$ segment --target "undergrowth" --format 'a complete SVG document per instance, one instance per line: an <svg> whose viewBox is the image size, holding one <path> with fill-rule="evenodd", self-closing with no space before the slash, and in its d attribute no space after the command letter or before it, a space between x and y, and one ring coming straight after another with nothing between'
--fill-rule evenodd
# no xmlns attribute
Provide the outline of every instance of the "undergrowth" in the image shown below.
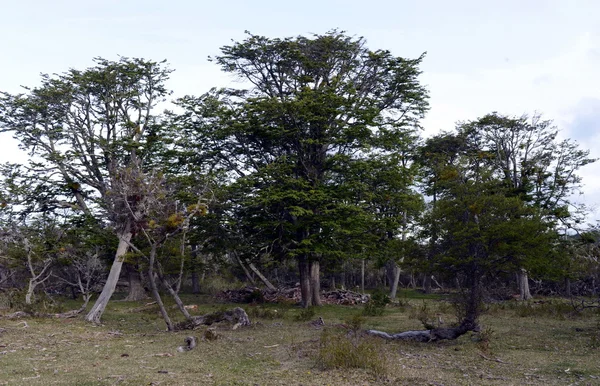
<svg viewBox="0 0 600 386"><path fill-rule="evenodd" d="M388 364L385 356L380 347L381 341L358 339L351 339L344 333L327 328L321 333L318 353L316 359L316 363L319 368L324 370L333 369L344 369L361 368L370 371L373 375L380 376L387 374L388 370Z"/></svg>

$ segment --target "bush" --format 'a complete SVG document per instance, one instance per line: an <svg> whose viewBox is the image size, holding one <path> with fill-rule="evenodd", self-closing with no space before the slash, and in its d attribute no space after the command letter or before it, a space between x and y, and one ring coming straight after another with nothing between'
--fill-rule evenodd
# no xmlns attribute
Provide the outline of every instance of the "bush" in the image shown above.
<svg viewBox="0 0 600 386"><path fill-rule="evenodd" d="M247 313L249 317L253 318L272 319L277 319L282 318L285 314L286 310L285 309L281 311L277 309L266 308L259 306L251 306L246 308Z"/></svg>
<svg viewBox="0 0 600 386"><path fill-rule="evenodd" d="M378 290L373 293L368 303L366 303L363 310L363 314L369 316L380 316L382 315L387 304L391 301L388 295L382 291Z"/></svg>
<svg viewBox="0 0 600 386"><path fill-rule="evenodd" d="M353 342L343 334L334 332L330 329L325 329L321 334L318 354L316 360L317 366L324 370L329 369L339 369L360 368L367 369L375 375L383 375L387 373L387 362L385 357L377 345L372 341L369 342L365 341Z"/></svg>
<svg viewBox="0 0 600 386"><path fill-rule="evenodd" d="M298 321L309 321L315 316L316 312L314 307L307 307L309 308L302 309L298 315L294 318Z"/></svg>

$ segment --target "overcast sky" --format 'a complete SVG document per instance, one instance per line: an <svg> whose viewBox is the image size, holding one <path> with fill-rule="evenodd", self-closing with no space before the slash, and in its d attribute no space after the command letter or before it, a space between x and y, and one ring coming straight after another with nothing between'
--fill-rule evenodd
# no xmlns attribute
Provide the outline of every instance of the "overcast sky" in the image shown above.
<svg viewBox="0 0 600 386"><path fill-rule="evenodd" d="M296 1L238 0L218 1L36 0L0 1L0 90L15 93L20 92L20 85L38 86L40 73L59 73L71 68L83 69L91 65L93 56L116 60L118 55L168 61L174 70L170 84L177 97L187 94L201 95L211 87L224 85L231 80L206 58L219 53L219 47L244 38L244 30L271 37L284 37L326 32L334 28L345 30L348 34L365 37L370 49L388 49L398 56L415 57L426 51L427 55L422 66L422 82L429 88L431 109L424 123L426 135L453 128L456 121L473 119L493 111L514 115L542 113L545 118L554 120L564 136L575 139L595 157L600 157L600 1L550 0L394 1L314 0ZM596 210L589 219L600 219L600 161L582 170L586 194L580 198ZM18 159L19 155L14 142L3 136L0 140L0 162Z"/></svg>

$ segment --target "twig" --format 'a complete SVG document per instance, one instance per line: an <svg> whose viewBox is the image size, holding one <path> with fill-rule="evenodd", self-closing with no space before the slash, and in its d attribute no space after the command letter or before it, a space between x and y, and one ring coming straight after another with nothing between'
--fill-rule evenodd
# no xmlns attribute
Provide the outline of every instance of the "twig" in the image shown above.
<svg viewBox="0 0 600 386"><path fill-rule="evenodd" d="M486 360L495 362L505 364L511 364L510 362L506 362L501 360L497 358L490 358L486 356L482 353L478 353L482 358Z"/></svg>

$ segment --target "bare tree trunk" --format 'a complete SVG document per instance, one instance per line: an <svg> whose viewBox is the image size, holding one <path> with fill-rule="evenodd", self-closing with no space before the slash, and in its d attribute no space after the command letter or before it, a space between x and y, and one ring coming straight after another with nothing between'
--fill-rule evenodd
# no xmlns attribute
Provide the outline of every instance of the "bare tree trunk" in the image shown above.
<svg viewBox="0 0 600 386"><path fill-rule="evenodd" d="M312 304L315 306L321 306L322 304L320 295L321 291L320 286L320 262L317 260L315 260L310 262L310 280L312 299Z"/></svg>
<svg viewBox="0 0 600 386"><path fill-rule="evenodd" d="M234 252L236 259L243 270L247 279L249 280L252 285L255 285L255 281L251 274L246 267L241 259L238 254Z"/></svg>
<svg viewBox="0 0 600 386"><path fill-rule="evenodd" d="M298 257L298 262L300 282L301 298L301 306L304 308L310 307L312 304L311 288L310 281L310 266L306 255L301 255L303 256Z"/></svg>
<svg viewBox="0 0 600 386"><path fill-rule="evenodd" d="M151 291L154 298L159 307L162 316L167 326L168 331L174 331L174 326L163 303L157 287L155 277L154 268L156 253L156 245L153 245L150 254L148 270L148 278L150 285Z"/></svg>
<svg viewBox="0 0 600 386"><path fill-rule="evenodd" d="M192 290L192 294L196 294L200 293L200 285L199 280L197 263L198 259L198 247L199 246L196 245L192 246L191 259L191 270Z"/></svg>
<svg viewBox="0 0 600 386"><path fill-rule="evenodd" d="M572 295L571 281L570 278L566 277L565 280L565 296L569 297L573 296Z"/></svg>
<svg viewBox="0 0 600 386"><path fill-rule="evenodd" d="M118 235L119 242L113 263L108 277L101 293L94 305L86 316L85 320L96 323L100 323L101 318L108 302L112 296L116 287L120 275L123 262L123 257L127 251L132 235L129 222L127 223L123 232Z"/></svg>
<svg viewBox="0 0 600 386"><path fill-rule="evenodd" d="M260 271L255 267L253 263L249 262L248 265L251 270L257 275L266 286L268 288L271 290L276 290L276 288Z"/></svg>
<svg viewBox="0 0 600 386"><path fill-rule="evenodd" d="M394 261L392 261L393 264L392 269L393 275L391 285L390 296L391 300L396 298L401 270L398 264ZM404 243L406 241L407 229L407 213L405 210L403 213L403 221L402 234L401 238ZM404 256L401 256L400 262L404 262Z"/></svg>
<svg viewBox="0 0 600 386"><path fill-rule="evenodd" d="M128 301L138 301L146 299L147 297L144 287L142 285L142 281L141 274L138 269L133 265L125 262L125 270L128 276L129 290L127 297L123 300Z"/></svg>
<svg viewBox="0 0 600 386"><path fill-rule="evenodd" d="M35 279L29 279L28 289L26 293L25 299L25 303L28 305L31 305L32 303L32 299L35 288L37 285L37 283L33 280Z"/></svg>
<svg viewBox="0 0 600 386"><path fill-rule="evenodd" d="M423 289L426 294L430 294L432 292L431 283L432 285L431 274L427 273L426 273L423 280Z"/></svg>
<svg viewBox="0 0 600 386"><path fill-rule="evenodd" d="M400 267L395 263L394 262L393 271L393 280L391 283L390 298L392 299L396 299L399 282L401 271Z"/></svg>
<svg viewBox="0 0 600 386"><path fill-rule="evenodd" d="M520 295L520 300L529 300L533 298L533 297L530 292L528 279L528 275L527 271L523 268L521 268L517 273L518 284L519 288Z"/></svg>
<svg viewBox="0 0 600 386"><path fill-rule="evenodd" d="M365 289L365 259L361 259L361 293L363 293L364 295Z"/></svg>

